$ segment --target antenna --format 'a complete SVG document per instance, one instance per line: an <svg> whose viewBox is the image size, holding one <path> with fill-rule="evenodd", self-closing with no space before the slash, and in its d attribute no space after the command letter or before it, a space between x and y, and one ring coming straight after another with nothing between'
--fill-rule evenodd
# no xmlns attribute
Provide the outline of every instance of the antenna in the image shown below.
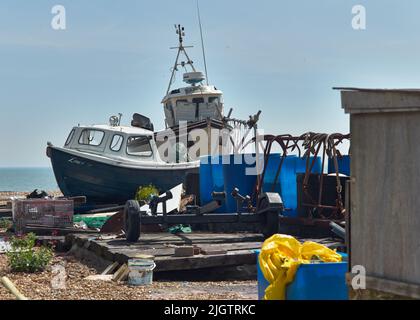
<svg viewBox="0 0 420 320"><path fill-rule="evenodd" d="M176 30L176 34L179 35L179 48L183 48L183 38L185 35L185 31L184 27L183 27L180 25L174 25L174 26Z"/></svg>
<svg viewBox="0 0 420 320"><path fill-rule="evenodd" d="M178 51L172 72L170 80L167 91L167 95L169 93L172 83L173 83L176 71L178 71L178 66L181 66L185 68L185 65L190 65L190 66L194 72L196 71L195 66L194 68L193 62L189 57L185 49L186 48L192 48L192 46L184 46L183 43L183 38L185 35L185 31L184 27L179 24L177 25L175 24L176 33L179 37L179 43L177 47L171 47L171 49L178 49ZM187 59L187 62L183 61L179 62L179 60L181 53L183 53Z"/></svg>
<svg viewBox="0 0 420 320"><path fill-rule="evenodd" d="M206 80L207 85L209 85L208 75L207 68L206 58L204 44L202 28L201 18L199 4L199 0L196 0L197 5L197 9L198 19L200 31L201 41L203 58L205 70Z"/></svg>

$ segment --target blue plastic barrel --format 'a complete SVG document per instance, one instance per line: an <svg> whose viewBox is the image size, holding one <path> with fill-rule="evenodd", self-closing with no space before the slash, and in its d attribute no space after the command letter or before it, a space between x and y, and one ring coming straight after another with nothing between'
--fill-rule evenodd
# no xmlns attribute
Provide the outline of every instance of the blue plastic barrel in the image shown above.
<svg viewBox="0 0 420 320"><path fill-rule="evenodd" d="M339 173L349 176L350 176L350 156L348 155L346 155L342 157L337 157L337 158ZM329 159L328 164L328 173L335 173L334 159Z"/></svg>
<svg viewBox="0 0 420 320"><path fill-rule="evenodd" d="M300 158L295 155L285 156L280 174L275 185L274 192L278 192L281 195L285 209L286 209L283 214L289 217L297 217L297 174L306 172L306 158ZM282 156L279 154L270 154L265 173L263 184L263 191L270 192L273 190L273 184ZM321 160L318 156L311 172L315 173L319 173L322 171L321 164ZM313 161L314 157L309 157L309 162Z"/></svg>
<svg viewBox="0 0 420 320"><path fill-rule="evenodd" d="M296 173L306 173L306 167L307 157L298 157L296 161ZM315 163L312 169L311 173L321 173L322 171L322 167L321 169L322 163L321 159L320 157L316 157ZM315 157L309 157L309 166L311 165L314 158Z"/></svg>
<svg viewBox="0 0 420 320"><path fill-rule="evenodd" d="M297 190L295 169L297 156L291 155L284 158L280 174L277 180L274 190L273 189L273 183L280 163L282 158L281 154L270 154L268 162L266 166L266 170L263 183L263 192L276 192L280 194L282 198L285 209L284 215L289 216L294 216L297 206Z"/></svg>
<svg viewBox="0 0 420 320"><path fill-rule="evenodd" d="M323 263L301 264L297 271L293 282L288 285L287 290L287 300L348 300L348 288L346 282L345 275L347 271L347 262L333 263L327 262Z"/></svg>
<svg viewBox="0 0 420 320"><path fill-rule="evenodd" d="M212 171L212 175L213 181L212 179L213 185L213 191L223 191L224 189L224 183L223 168L221 156L214 156L210 159L212 159L212 165L211 163Z"/></svg>
<svg viewBox="0 0 420 320"><path fill-rule="evenodd" d="M200 205L204 205L208 203L212 200L211 197L212 190L213 186L213 178L211 165L210 156L200 157Z"/></svg>
<svg viewBox="0 0 420 320"><path fill-rule="evenodd" d="M345 277L348 267L347 261L336 263L321 263L301 264L296 272L293 282L288 285L286 289L286 300L348 300L348 288ZM265 278L262 272L259 264L258 257L260 250L256 250L257 256L257 269L258 291L258 296L259 300L263 300L266 288L269 286L269 282ZM346 260L347 255L340 253L343 257L344 260Z"/></svg>
<svg viewBox="0 0 420 320"><path fill-rule="evenodd" d="M238 188L241 195L245 196L248 195L252 196L256 182L256 175L251 172L247 173L247 169L250 171L255 171L256 164L252 160L256 156L251 154L234 154L230 155L222 156L223 162L224 189L226 194L226 199L225 206L226 212L237 212L237 207L236 200L232 197L231 193L234 188Z"/></svg>
<svg viewBox="0 0 420 320"><path fill-rule="evenodd" d="M211 158L212 182L212 191L221 192L225 191L224 190L224 177L223 173L222 156L212 156ZM221 213L226 212L226 208L224 203L220 208L215 211L215 213ZM212 197L211 200L213 200Z"/></svg>
<svg viewBox="0 0 420 320"><path fill-rule="evenodd" d="M255 168L255 162L245 163L245 157L248 156L255 160L255 154L235 154L237 155L213 156L206 156L201 158L200 167L200 197L202 206L212 201L211 193L214 191L226 191L226 200L225 204L215 212L236 212L236 201L231 195L233 188L237 187L242 195L252 195L254 190L256 179L256 175L246 175L246 168ZM281 196L286 209L283 214L290 217L297 217L297 173L304 173L306 169L306 158L300 158L294 155L285 157L280 174L274 187L274 192L278 192ZM271 192L273 189L273 184L282 156L278 153L274 153L269 156L263 183L263 192ZM321 160L318 156L312 172L319 173L322 171L321 164ZM263 159L262 154L260 156L261 162ZM312 161L313 157L309 159Z"/></svg>
<svg viewBox="0 0 420 320"><path fill-rule="evenodd" d="M276 172L278 168L280 161L280 154L270 154L269 157L268 161L266 165L264 178L263 185L263 190L266 192L271 192L272 190L274 180ZM280 195L281 190L279 182L280 181L280 177L279 177L273 191L279 193Z"/></svg>
<svg viewBox="0 0 420 320"><path fill-rule="evenodd" d="M260 267L259 262L259 256L260 250L255 250L257 258L257 276L258 296L258 300L264 300L265 292L266 289L270 284L265 278Z"/></svg>
<svg viewBox="0 0 420 320"><path fill-rule="evenodd" d="M203 206L207 204L213 200L212 195L211 195L213 191L220 192L224 191L224 185L223 168L222 163L221 156L205 156L200 158L200 170L199 168L200 176L200 205ZM215 212L225 212L225 207L223 206Z"/></svg>
<svg viewBox="0 0 420 320"><path fill-rule="evenodd" d="M211 156L204 156L200 158L199 178L200 190L200 205L202 206L208 203L212 200L211 194L213 190L213 181L211 161Z"/></svg>

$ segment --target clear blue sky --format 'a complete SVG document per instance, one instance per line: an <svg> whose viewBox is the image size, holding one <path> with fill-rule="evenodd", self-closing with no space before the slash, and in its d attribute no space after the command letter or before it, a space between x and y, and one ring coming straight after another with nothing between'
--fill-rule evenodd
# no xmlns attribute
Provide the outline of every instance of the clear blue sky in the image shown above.
<svg viewBox="0 0 420 320"><path fill-rule="evenodd" d="M157 128L163 128L163 112L160 102L166 89L175 52L168 48L178 43L172 25L179 22L185 26L187 35L186 43L197 46L189 52L202 70L199 32L194 0L91 0L87 1L77 0L1 0L0 5L0 166L49 166L45 153L46 141L62 145L71 127L79 124L106 123L110 115L122 112L126 122L135 111L148 115L153 119ZM415 0L318 0L228 0L202 1L201 7L208 62L210 82L224 91L226 107L234 107L236 117L245 118L259 108L263 111L260 125L266 132L299 134L307 131L348 132L348 117L341 109L339 93L332 90L333 86L385 87L420 87L420 2ZM367 8L367 30L356 31L351 28L351 7L361 3ZM64 5L67 11L67 31L54 31L51 27L51 8L57 4Z"/></svg>

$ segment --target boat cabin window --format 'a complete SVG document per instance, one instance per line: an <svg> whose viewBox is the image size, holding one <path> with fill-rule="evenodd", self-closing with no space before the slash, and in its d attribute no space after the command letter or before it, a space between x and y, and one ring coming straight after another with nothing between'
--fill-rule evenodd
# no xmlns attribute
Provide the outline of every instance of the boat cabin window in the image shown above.
<svg viewBox="0 0 420 320"><path fill-rule="evenodd" d="M83 145L98 146L102 143L104 136L104 132L99 130L91 129L84 129L81 134L79 140L79 144Z"/></svg>
<svg viewBox="0 0 420 320"><path fill-rule="evenodd" d="M65 146L69 145L73 138L75 131L75 129L72 129L65 143Z"/></svg>
<svg viewBox="0 0 420 320"><path fill-rule="evenodd" d="M202 98L193 98L192 101L194 104L204 103L204 98L200 97Z"/></svg>
<svg viewBox="0 0 420 320"><path fill-rule="evenodd" d="M209 97L208 100L209 103L214 103L219 104L219 98L217 97Z"/></svg>
<svg viewBox="0 0 420 320"><path fill-rule="evenodd" d="M176 105L187 103L188 103L188 100L186 99L181 99L176 101Z"/></svg>
<svg viewBox="0 0 420 320"><path fill-rule="evenodd" d="M130 155L142 157L148 157L152 156L152 149L150 143L150 137L144 136L137 136L133 137L129 137L127 143L127 154Z"/></svg>
<svg viewBox="0 0 420 320"><path fill-rule="evenodd" d="M118 152L121 150L121 147L124 139L122 135L117 134L113 136L110 146L111 151Z"/></svg>

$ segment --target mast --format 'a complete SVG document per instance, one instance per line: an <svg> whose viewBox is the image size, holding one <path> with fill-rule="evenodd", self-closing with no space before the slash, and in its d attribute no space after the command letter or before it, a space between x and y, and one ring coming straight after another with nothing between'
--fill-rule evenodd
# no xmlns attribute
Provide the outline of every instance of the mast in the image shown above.
<svg viewBox="0 0 420 320"><path fill-rule="evenodd" d="M197 5L197 10L199 26L201 39L202 52L204 65L205 68L206 84L209 85L208 75L206 57L204 43L203 35L201 18L199 4L199 0L196 1Z"/></svg>
<svg viewBox="0 0 420 320"><path fill-rule="evenodd" d="M183 37L185 36L184 27L183 27L179 24L175 25L176 33L179 37L179 43L177 47L172 47L169 49L178 49L177 55L176 58L172 72L170 80L166 94L170 93L169 92L175 76L176 71L178 71L178 66L181 66L185 68L186 65L190 65L190 66L195 73L197 71L196 70L193 64L193 62L189 57L185 49L186 48L191 48L194 46L184 46L183 43ZM187 60L186 62L184 61L179 62L179 59L181 55L182 52L185 56Z"/></svg>

